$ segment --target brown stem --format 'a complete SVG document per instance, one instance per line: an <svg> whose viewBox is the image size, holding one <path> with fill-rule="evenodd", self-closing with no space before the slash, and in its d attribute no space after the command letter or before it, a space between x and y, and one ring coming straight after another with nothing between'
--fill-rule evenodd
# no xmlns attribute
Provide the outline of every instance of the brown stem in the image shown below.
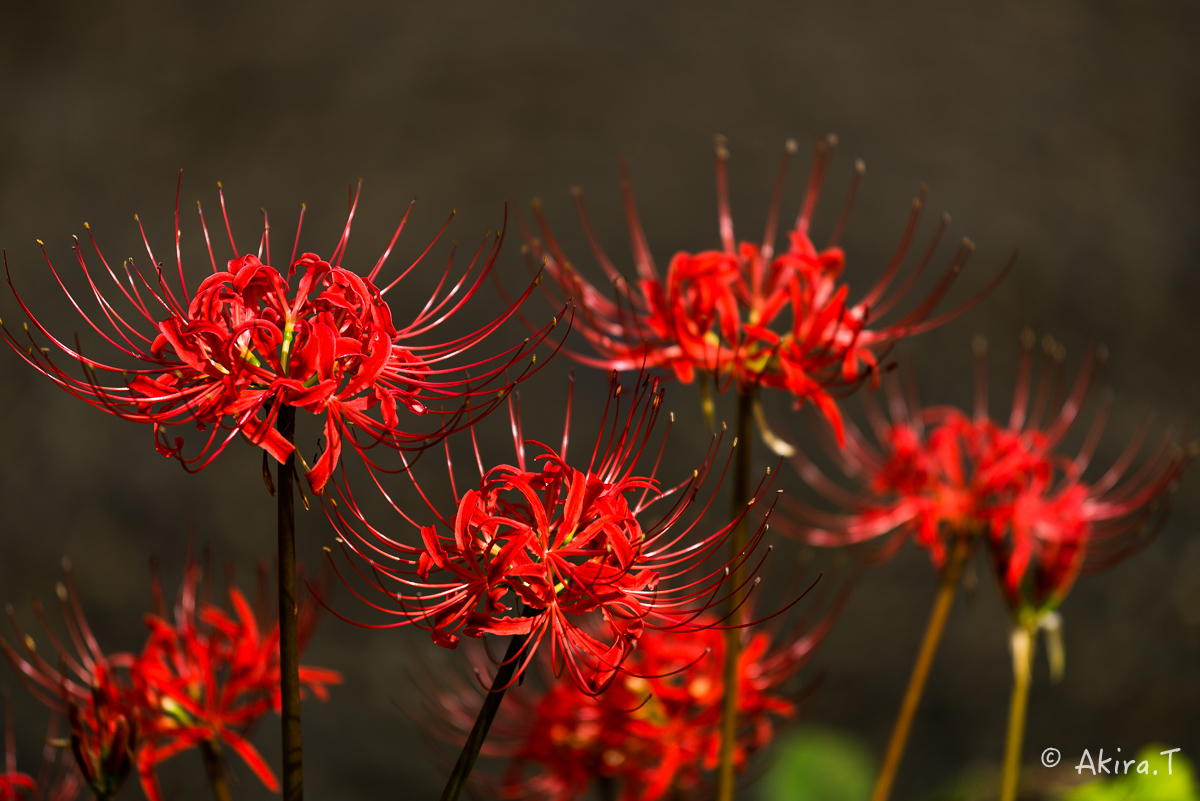
<svg viewBox="0 0 1200 801"><path fill-rule="evenodd" d="M1020 760L1031 676L1031 668L1036 645L1036 623L1031 620L1014 625L1011 635L1014 681L1011 695L1008 727L1001 785L1000 801L1015 801L1019 782Z"/></svg>
<svg viewBox="0 0 1200 801"><path fill-rule="evenodd" d="M742 629L737 627L744 621L744 612L738 607L743 595L739 590L744 580L744 550L746 546L747 519L745 513L750 497L750 472L751 462L753 390L738 393L736 449L733 480L732 519L739 519L730 535L731 587L728 608L729 612L728 627L725 633L725 649L723 671L724 695L722 701L721 740L716 788L716 801L732 801L734 794L735 767L734 760L738 730L738 700L739 678L738 664L741 650Z"/></svg>
<svg viewBox="0 0 1200 801"><path fill-rule="evenodd" d="M884 760L870 801L884 801L888 798L902 759L909 734L944 628L962 572L971 548L969 538L961 533L955 535L955 544L950 558L943 571L938 592L900 709L896 719Z"/></svg>
<svg viewBox="0 0 1200 801"><path fill-rule="evenodd" d="M600 776L597 780L597 795L601 801L618 801L619 796L617 780L611 776Z"/></svg>
<svg viewBox="0 0 1200 801"><path fill-rule="evenodd" d="M281 714L283 763L283 801L303 801L302 747L297 616L297 592L294 501L295 455L294 451L278 469L277 495L278 507L278 598L279 605ZM295 434L295 407L280 405L277 422L279 433L289 442L293 442Z"/></svg>
<svg viewBox="0 0 1200 801"><path fill-rule="evenodd" d="M460 797L505 693L511 683L529 635L517 635L512 638L475 722L440 798L443 801L455 801Z"/></svg>
<svg viewBox="0 0 1200 801"><path fill-rule="evenodd" d="M225 771L223 757L219 743L213 740L204 740L200 748L209 782L215 801L232 801Z"/></svg>

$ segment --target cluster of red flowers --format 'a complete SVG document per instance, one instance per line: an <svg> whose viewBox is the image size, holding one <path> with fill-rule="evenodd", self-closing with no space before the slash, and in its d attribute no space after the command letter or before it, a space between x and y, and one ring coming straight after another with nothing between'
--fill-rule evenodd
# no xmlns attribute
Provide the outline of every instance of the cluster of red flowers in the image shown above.
<svg viewBox="0 0 1200 801"><path fill-rule="evenodd" d="M623 392L614 379L602 423L585 469L567 459L568 429L564 429L562 448L522 438L518 413L511 406L517 463L480 471L480 485L456 498L456 514L447 519L430 503L442 526L420 526L422 548L400 542L372 527L348 491L333 517L346 547L368 562L372 570L360 574L396 605L385 609L401 618L395 625L429 625L436 643L454 648L460 636L527 634L529 643L518 657L517 676L530 663L540 642L548 638L556 675L564 666L581 691L596 695L613 681L647 629L696 632L714 623L682 611L719 605L728 560L714 555L738 520L698 539L691 538L712 497L690 522L684 518L698 498L720 443L716 437L703 464L681 485L663 488L655 476L662 445L654 456L654 467L644 474L637 471L661 408L662 393L656 380L640 379L627 411L622 411ZM762 526L736 562L746 562L764 530ZM672 495L677 500L652 523L646 520ZM526 447L540 452L527 460Z"/></svg>
<svg viewBox="0 0 1200 801"><path fill-rule="evenodd" d="M679 637L656 631L647 632L626 664L625 674L600 696L588 695L569 682L548 681L542 693L523 687L502 710L483 754L510 760L495 793L505 799L564 801L585 797L594 783L611 783L610 797L622 801L647 801L691 795L705 786L704 772L715 770L719 750L725 635L707 613L695 621L705 628L691 636ZM814 652L833 619L829 615L808 633L790 632L775 645L767 631L749 630L738 661L738 739L734 758L740 771L750 756L770 743L777 723L791 719L796 713L795 694L784 687ZM477 693L443 678L428 701L450 725L438 734L452 740L469 729L474 716L470 701Z"/></svg>
<svg viewBox="0 0 1200 801"><path fill-rule="evenodd" d="M17 294L20 305L38 331L85 371L82 380L59 366L31 335L28 348L4 328L7 341L32 365L77 397L123 418L152 424L159 453L177 458L191 471L208 465L238 433L282 463L296 447L275 428L280 409L289 405L324 417L325 448L306 476L313 491L321 494L338 462L344 437L360 452L380 444L395 450L420 450L460 427L461 410L440 408L446 402L456 407L477 398L476 418L500 402L495 383L549 334L549 325L532 339L472 364L451 368L446 363L482 342L505 322L524 297L502 315L466 335L437 345L407 345L407 340L426 334L459 312L489 274L503 240L503 231L484 241L462 276L448 287L449 262L433 296L410 322L398 327L384 296L415 268L433 244L397 278L380 290L375 282L408 218L407 211L384 253L365 277L341 267L358 198L356 193L341 238L328 261L312 253L292 254L286 275L270 265L269 227L265 217L258 253L239 254L227 216L224 220L234 258L220 271L201 215L212 271L191 297L184 280L176 209L175 247L180 287L173 291L142 232L155 274L149 281L130 258L123 265L128 284L123 284L88 231L97 257L128 303L154 330L143 334L102 293L77 241L75 255L106 326L84 312L47 256L47 265L90 327L117 350L147 366L132 370L104 364L65 344L44 329ZM198 455L183 456L183 438L169 439L163 428L193 422L207 439ZM425 433L411 433L400 425L400 407L418 416L430 411L449 418ZM102 385L99 373L120 376L119 386ZM293 292L289 282L297 272L301 275ZM367 414L377 406L381 420Z"/></svg>
<svg viewBox="0 0 1200 801"><path fill-rule="evenodd" d="M985 368L981 342L974 414L943 406L922 408L913 396L907 398L894 377L888 381L890 419L869 397L865 403L878 446L851 425L844 450L828 449L847 476L862 484L862 492L851 492L828 478L802 454L793 460L804 481L850 512L838 515L793 502L794 520L783 528L817 545L879 545L874 556L889 556L910 534L940 568L952 543L986 536L1002 588L1013 610L1050 611L1059 604L1083 566L1105 567L1149 541L1168 508L1170 493L1192 456L1167 436L1151 458L1134 474L1126 475L1148 432L1144 425L1107 472L1093 483L1082 478L1100 439L1107 415L1108 398L1104 398L1078 453L1070 458L1057 448L1078 417L1093 385L1098 354L1089 351L1068 392L1062 373L1063 349L1047 337L1044 342L1046 354L1037 393L1031 398L1034 335L1026 330L1011 412L1007 421L994 421L987 413Z"/></svg>
<svg viewBox="0 0 1200 801"><path fill-rule="evenodd" d="M70 761L62 759L57 737L58 718L52 717L45 739L42 762L37 779L18 771L8 689L3 687L4 711L4 761L0 769L0 801L76 801L84 787L83 779L79 772Z"/></svg>
<svg viewBox="0 0 1200 801"><path fill-rule="evenodd" d="M682 382L691 382L698 371L716 380L719 389L734 381L743 394L761 386L782 389L792 394L797 406L814 403L842 439L842 417L834 396L857 385L876 370L879 354L898 338L932 328L967 309L990 291L989 287L956 310L936 318L929 317L949 289L974 247L965 240L936 288L912 310L890 324L870 326L891 311L911 289L944 232L944 220L922 258L898 289L885 298L909 251L924 204L918 197L895 256L872 289L859 302L849 302L849 287L841 282L846 256L838 244L863 167L859 161L847 204L826 248L818 250L808 234L836 138L818 140L807 190L784 252L774 252L780 200L788 164L797 147L790 139L772 195L763 243L736 242L730 210L726 169L729 154L723 140L717 141L716 158L720 250L677 253L669 263L665 280L656 268L639 221L628 176L621 183L637 274L636 289L616 268L598 243L576 190L578 213L596 258L617 293L611 300L577 271L553 235L538 203L534 208L542 239L526 231L529 251L554 279L563 295L581 299L580 329L598 356L570 353L579 362L613 369L670 368Z"/></svg>
<svg viewBox="0 0 1200 801"><path fill-rule="evenodd" d="M523 341L465 366L457 361L515 316L533 286L494 319L444 343L415 344L462 309L491 271L504 235L489 233L457 281L447 266L431 297L407 324L397 324L385 296L423 260L429 248L386 287L375 283L409 215L365 276L341 267L359 195L329 259L293 248L286 272L272 267L266 216L256 253L239 252L221 200L232 258L220 269L201 215L211 272L191 294L184 280L176 201L175 242L178 288L172 287L146 241L152 275L126 260L121 278L90 240L103 269L93 270L76 242L76 258L99 312L86 313L47 256L51 272L94 333L141 368L129 370L97 361L47 332L17 295L32 324L27 343L3 328L3 336L26 361L72 394L122 418L152 424L157 450L201 470L239 435L284 465L296 454L313 492L324 494L347 442L410 532L409 542L373 525L347 481L335 481L326 510L354 572L341 577L359 599L395 619L378 627L418 625L444 648L487 635L513 637L470 741L483 742L500 693L521 681L538 653L556 679L539 699L522 699L499 723L505 735L486 749L513 759L501 785L504 797L567 801L601 779L624 801L649 801L704 789L702 772L722 764L723 798L732 786L729 751L738 770L795 709L781 686L806 661L830 622L775 646L744 611L770 509L744 547L740 527L770 479L751 489L748 440L737 463L734 519L713 531L704 520L730 463L716 434L696 471L676 485L656 477L666 444L651 444L664 394L649 368L739 391L739 436L747 440L759 389L782 390L800 407L811 403L832 429L832 458L861 489L850 491L800 454L793 457L803 480L849 512L833 513L798 504L788 531L819 545L875 545L874 556L891 554L910 534L940 568L948 557L986 540L1007 598L1017 614L1053 611L1085 564L1104 565L1148 541L1190 456L1169 437L1139 471L1126 476L1147 435L1144 427L1101 479L1082 479L1105 425L1106 400L1075 457L1059 452L1094 383L1093 352L1068 389L1059 346L1050 343L1036 396L1032 396L1032 335L1025 336L1012 410L1006 423L988 417L982 358L974 414L946 407L923 408L890 377L888 414L868 400L872 438L843 417L836 397L881 374L881 361L895 340L938 326L984 297L1008 271L961 307L933 316L974 248L965 239L931 292L890 323L881 323L913 290L946 230L946 218L903 279L925 200L921 190L893 257L871 289L855 302L842 280L847 259L839 244L864 167L858 163L845 205L824 249L814 244L809 230L836 140L818 140L807 190L783 250L776 251L781 196L795 142L788 141L761 243L736 240L730 210L725 142L715 149L720 249L678 252L662 276L652 259L627 176L621 186L637 278L628 281L601 248L577 192L577 210L596 259L615 290L609 297L579 273L556 240L539 204L534 205L539 235L524 229L532 264L552 276L542 287L557 306L580 300L582 333L596 354L569 353L580 362L614 372L603 415L587 462L568 458L571 394L560 447L525 438L513 386L535 370L532 349L543 343L559 317ZM280 782L246 736L257 720L280 706L280 629L233 587L226 608L198 597L201 569L189 560L173 616L169 617L156 580L149 638L141 653L103 654L71 589L59 585L69 641L48 633L60 667L44 659L20 629L0 646L39 698L66 716L81 780L107 800L136 767L148 797L161 801L155 767L180 751L199 748L211 770L228 747L273 791ZM482 417L508 404L516 460L485 469L476 436ZM454 509L433 501L409 471L413 456L439 443L445 448ZM379 478L391 469L365 451L380 445L395 453L433 520L400 509ZM323 450L310 469L291 440L295 407L323 418ZM447 436L470 431L479 483L459 493ZM301 794L295 683L284 726L292 796ZM323 700L337 672L301 666L300 684ZM0 801L31 789L10 758L0 779ZM461 693L438 701L462 729L471 724ZM167 429L193 422L202 433L198 454ZM401 423L401 413L438 415L436 424L416 434ZM101 292L105 272L134 313L122 313ZM288 493L280 505L281 555L293 522ZM312 632L316 609L299 609L299 641ZM618 370L641 370L633 392L622 393ZM466 751L449 787L461 786L475 756ZM53 361L57 351L84 369L80 379ZM741 652L731 626L749 629Z"/></svg>
<svg viewBox="0 0 1200 801"><path fill-rule="evenodd" d="M69 640L57 638L38 605L35 609L59 662L57 667L39 653L32 638L22 632L10 607L9 614L16 637L12 642L0 637L0 647L39 700L67 718L70 729L70 746L84 781L101 798L111 797L135 767L150 801L161 801L155 768L166 759L190 748L208 749L207 758L216 758L224 744L241 757L268 788L277 791L278 782L270 767L245 736L260 717L280 705L279 631L261 609L254 610L236 586L228 589L232 612L198 597L200 567L189 558L171 622L167 617L157 579L153 582L157 613L145 616L150 635L141 653L104 653L88 625L72 585L70 570L58 590ZM301 666L301 682L316 698L327 699L329 685L341 682L338 672ZM318 609L308 602L300 610L299 630L303 644L316 624Z"/></svg>

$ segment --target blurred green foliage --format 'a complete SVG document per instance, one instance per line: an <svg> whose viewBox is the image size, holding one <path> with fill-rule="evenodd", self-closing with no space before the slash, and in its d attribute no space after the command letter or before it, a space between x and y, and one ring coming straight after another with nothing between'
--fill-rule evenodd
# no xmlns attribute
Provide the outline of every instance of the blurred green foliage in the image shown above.
<svg viewBox="0 0 1200 801"><path fill-rule="evenodd" d="M826 730L809 728L798 731L781 740L776 747L773 761L763 779L757 784L761 801L866 801L870 795L876 770L870 751L858 740L846 735Z"/></svg>

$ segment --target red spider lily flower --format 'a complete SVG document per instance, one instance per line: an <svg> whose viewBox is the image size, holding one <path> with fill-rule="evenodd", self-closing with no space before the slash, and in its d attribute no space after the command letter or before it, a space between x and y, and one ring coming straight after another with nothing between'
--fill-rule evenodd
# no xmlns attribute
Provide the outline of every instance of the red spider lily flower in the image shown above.
<svg viewBox="0 0 1200 801"><path fill-rule="evenodd" d="M946 227L945 217L917 266L896 290L886 297L910 249L923 207L924 189L917 199L894 258L871 290L857 302L850 302L848 286L841 282L846 256L838 244L864 167L858 162L845 208L824 250L815 247L808 232L836 139L818 140L806 195L783 252L775 252L780 199L788 164L797 144L790 139L771 197L766 230L761 244L736 240L730 209L726 169L728 153L723 139L718 138L716 168L720 250L677 253L669 262L665 280L655 266L636 209L628 175L621 186L637 275L636 283L625 279L601 247L586 216L580 191L574 191L578 213L596 260L615 289L611 299L580 274L558 244L538 203L533 204L541 238L525 229L529 254L551 274L562 295L581 299L580 329L597 355L569 354L582 363L620 370L658 367L670 369L681 382L690 383L698 371L714 378L720 390L735 382L744 395L760 385L788 390L798 406L812 402L829 421L841 442L843 421L834 396L853 388L876 369L880 354L900 338L936 327L975 304L1006 275L1008 267L984 291L954 311L930 318L974 248L965 239L935 289L906 314L886 325L877 324L908 292L931 257Z"/></svg>
<svg viewBox="0 0 1200 801"><path fill-rule="evenodd" d="M7 768L5 773L0 774L0 801L21 801L28 798L27 793L35 790L36 786L32 778L25 774L17 773L14 760L14 764Z"/></svg>
<svg viewBox="0 0 1200 801"><path fill-rule="evenodd" d="M144 365L136 370L101 363L50 334L16 295L37 331L83 370L83 378L74 376L50 357L54 349L22 344L5 329L5 338L27 361L73 395L122 418L152 424L159 453L178 458L190 472L207 466L238 433L282 463L295 448L274 427L281 404L324 416L325 449L307 474L311 489L319 494L338 462L344 438L360 453L381 443L392 449L420 450L431 445L426 433L410 433L401 426L399 410L444 416L441 435L458 430L461 414L453 409L474 398L486 398L473 409L476 417L499 403L495 383L549 333L549 325L535 338L469 365L453 366L453 362L494 333L522 302L468 334L443 343L420 345L413 342L456 315L490 272L503 240L503 230L485 239L458 281L449 280L452 257L435 291L412 320L398 325L384 296L417 266L433 244L394 281L381 288L375 283L408 217L407 210L385 251L365 277L341 266L359 195L355 195L341 238L328 259L293 249L286 273L271 266L269 231L266 216L257 254L238 251L221 196L221 205L233 258L219 269L202 213L200 219L213 271L191 295L185 282L179 240L177 191L174 244L180 286L173 290L138 223L154 273L147 277L130 258L122 265L127 283L121 281L88 231L97 259L134 312L122 314L104 294L76 239L75 256L99 308L99 315L86 313L46 255L52 273L89 326L120 353ZM171 440L167 427L194 422L205 441L196 455L184 456L182 436ZM119 378L116 384L101 383L102 374ZM150 330L135 325L140 316Z"/></svg>
<svg viewBox="0 0 1200 801"><path fill-rule="evenodd" d="M1167 521L1176 484L1195 455L1195 445L1185 447L1167 438L1135 473L1127 473L1146 435L1144 425L1105 474L1094 482L1084 482L1081 477L1103 426L1103 412L1099 413L1089 435L1089 442L1074 460L1061 460L1054 481L1038 478L1017 494L1008 515L1006 527L991 526L991 551L998 578L1013 612L1019 616L1030 611L1038 618L1057 609L1081 571L1094 572L1105 569L1147 545Z"/></svg>
<svg viewBox="0 0 1200 801"><path fill-rule="evenodd" d="M794 517L780 528L816 545L855 545L882 540L882 555L890 555L910 534L941 566L949 543L957 537L987 536L1005 593L1015 609L1029 605L1048 612L1059 603L1088 556L1095 568L1105 567L1147 543L1168 512L1170 494L1192 457L1168 436L1138 472L1125 476L1149 432L1144 424L1111 468L1094 484L1081 479L1104 430L1110 399L1103 398L1079 451L1073 458L1059 452L1061 440L1075 423L1093 387L1096 364L1105 352L1090 349L1069 390L1063 375L1063 348L1048 337L1037 393L1031 397L1034 335L1026 330L1011 411L1006 422L992 420L987 413L985 349L979 342L975 408L972 416L952 407L921 407L914 397L906 398L896 379L888 380L890 420L872 401L865 404L878 445L850 425L844 450L828 449L845 474L862 485L861 492L848 491L800 454L793 460L804 481L850 513L832 513L793 503Z"/></svg>
<svg viewBox="0 0 1200 801"><path fill-rule="evenodd" d="M84 781L77 768L70 762L62 758L66 743L59 739L57 716L52 716L45 736L41 764L36 781L28 775L17 771L17 767L8 688L4 686L5 754L3 770L0 774L0 801L76 801L83 791Z"/></svg>
<svg viewBox="0 0 1200 801"><path fill-rule="evenodd" d="M35 610L62 668L56 668L39 654L33 639L21 631L10 604L7 609L18 646L0 636L0 647L36 698L57 713L64 714L69 724L69 744L84 781L100 799L110 799L124 782L136 762L142 741L143 718L132 676L134 657L129 653L104 654L91 631L74 592L68 563L64 563L66 584L59 584L57 589L72 649L67 647L51 630L38 603Z"/></svg>
<svg viewBox="0 0 1200 801"><path fill-rule="evenodd" d="M34 607L62 667L58 669L40 655L32 639L21 631L9 606L17 646L0 636L0 646L40 702L66 715L71 730L70 745L85 782L102 798L110 798L136 765L144 792L151 801L162 801L156 774L157 764L186 749L207 746L217 751L223 743L240 756L270 790L277 790L279 781L245 734L263 714L280 708L279 626L254 609L235 586L228 589L233 612L198 598L199 565L188 558L172 624L168 622L157 575L152 582L157 614L146 615L149 637L140 655L124 652L105 655L88 626L67 571L66 582L58 587L71 648L52 633L39 605ZM337 671L302 665L300 675L303 686L322 701L328 697L328 686L342 681ZM315 628L319 607L307 602L299 609L298 626L302 648Z"/></svg>
<svg viewBox="0 0 1200 801"><path fill-rule="evenodd" d="M702 466L678 487L662 487L656 476L662 445L648 474L637 470L661 408L662 393L656 380L641 380L626 413L621 410L623 395L614 377L600 431L585 468L567 459L570 399L561 449L522 437L519 414L510 406L517 463L479 470L480 486L456 496L455 513L447 518L426 498L441 525L419 525L401 511L408 523L420 530L421 546L406 544L370 525L349 489L331 516L360 576L388 597L390 605L371 604L400 618L393 626L415 624L430 628L435 643L454 648L461 636L528 635L512 680L516 681L546 639L556 674L566 670L581 690L594 695L613 681L647 629L692 632L714 624L687 610L716 605L729 573L717 550L741 517L714 532L697 536L699 520L713 499L709 496L690 523L683 516L697 501L720 439L715 437ZM766 526L764 521L735 563L748 561ZM527 447L538 453L527 460Z"/></svg>
<svg viewBox="0 0 1200 801"><path fill-rule="evenodd" d="M168 622L157 577L153 584L158 614L145 618L151 635L136 664L135 674L147 713L146 745L139 763L143 786L152 801L160 799L155 771L158 764L184 750L204 745L215 749L223 743L240 756L270 791L278 791L278 780L260 754L244 735L266 712L280 710L279 630L277 622L268 622L262 610L255 611L237 587L228 588L232 613L214 604L198 600L199 565L189 557L174 612L174 623ZM301 685L322 701L328 698L328 685L341 683L339 672L308 666L300 666ZM298 625L301 648L306 644L316 624L319 608L310 602L300 606Z"/></svg>
<svg viewBox="0 0 1200 801"><path fill-rule="evenodd" d="M0 801L21 801L28 798L28 794L36 789L35 781L29 776L18 772L17 766L8 690L6 686L3 693L4 707L5 741L5 754L3 770L0 774Z"/></svg>
<svg viewBox="0 0 1200 801"><path fill-rule="evenodd" d="M714 617L704 614L695 622L704 628L692 636L681 637L660 631L648 631L626 663L626 674L599 695L587 694L570 682L548 681L545 691L517 690L495 723L483 754L511 760L494 794L501 798L561 801L585 797L594 782L609 783L609 797L623 801L646 801L694 795L705 787L705 771L715 770L719 758L724 638ZM734 755L738 770L744 769L749 757L772 742L778 722L791 720L797 712L795 696L784 687L810 658L830 626L829 615L809 632L774 637L760 627L746 630L746 644L738 660L739 691L738 698L739 734ZM447 739L463 736L473 721L472 698L479 693L464 686L449 686L443 678L439 692L429 698L427 713L449 725L434 730Z"/></svg>

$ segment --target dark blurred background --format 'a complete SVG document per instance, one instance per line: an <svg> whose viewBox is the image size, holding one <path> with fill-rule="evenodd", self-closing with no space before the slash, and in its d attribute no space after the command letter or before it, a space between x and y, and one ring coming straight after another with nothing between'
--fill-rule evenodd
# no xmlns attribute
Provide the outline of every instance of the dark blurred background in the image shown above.
<svg viewBox="0 0 1200 801"><path fill-rule="evenodd" d="M617 187L619 155L631 163L643 222L660 266L677 250L718 246L712 171L712 134L730 138L733 215L741 237L758 239L783 141L837 133L841 140L815 230L819 238L831 228L856 156L869 166L846 237L849 282L862 293L887 262L919 183L930 185L926 236L942 209L954 215L941 266L954 239L969 234L978 248L947 306L980 290L1018 247L1018 267L977 309L896 353L914 361L926 400L967 403L971 390L970 337L981 332L991 341L993 403L1005 414L1022 325L1064 341L1072 368L1087 341L1103 341L1111 354L1103 374L1117 401L1095 464L1106 468L1147 413L1155 414L1155 436L1196 418L1200 220L1200 8L1191 3L1060 2L1055 4L491 3L434 4L328 3L6 3L0 14L0 233L15 284L47 325L67 338L82 325L52 280L35 238L80 288L69 245L87 220L110 260L143 252L131 215L139 213L162 259L169 259L176 172L183 168L182 226L190 281L206 272L192 201L217 219L215 181L223 181L239 245L258 238L261 206L270 210L277 248L289 246L300 202L309 204L302 247L328 255L344 221L347 186L361 177L365 185L346 264L365 273L413 196L421 198L397 249L396 268L421 250L455 206L450 234L471 247L510 210L539 195L569 250L591 270L567 189L583 185L600 239L629 267ZM0 389L0 593L32 624L31 597L51 599L62 556L71 556L87 615L107 650L139 648L152 552L175 587L190 527L245 579L274 546L274 505L260 483L260 452L239 442L198 476L155 454L149 430L108 416L68 396L3 350ZM1158 740L1200 757L1200 547L1195 475L1185 476L1171 521L1151 548L1104 574L1082 578L1065 606L1066 680L1052 687L1039 659L1026 738L1028 759L1054 745L1072 765L1083 748L1131 751ZM306 780L313 800L432 796L442 780L420 729L393 701L420 691L405 668L429 640L419 632L361 630L326 618L304 660L344 672L331 703L305 705ZM900 777L897 798L919 798L970 767L1000 761L1010 678L1006 613L982 560L978 592L955 607ZM890 564L867 572L816 661L826 680L807 719L857 733L881 752L935 591L927 556L908 547ZM663 476L684 476L703 448L695 387L670 386L667 400L680 413ZM562 408L565 359L523 389L525 411L552 435ZM15 688L21 765L35 764L45 714ZM163 768L172 798L206 798L199 760L187 754ZM313 565L332 535L317 509L301 516L300 555ZM392 301L401 320L425 300L446 249ZM527 279L512 215L498 269L511 289ZM577 423L587 432L604 379L584 372ZM255 741L277 765L277 724L268 719ZM474 301L472 320L495 314L502 305L489 289ZM785 215L795 214L805 171L797 168L785 197ZM239 799L268 796L239 764ZM0 307L10 329L22 322L11 296ZM552 310L535 297L530 315L547 319Z"/></svg>

